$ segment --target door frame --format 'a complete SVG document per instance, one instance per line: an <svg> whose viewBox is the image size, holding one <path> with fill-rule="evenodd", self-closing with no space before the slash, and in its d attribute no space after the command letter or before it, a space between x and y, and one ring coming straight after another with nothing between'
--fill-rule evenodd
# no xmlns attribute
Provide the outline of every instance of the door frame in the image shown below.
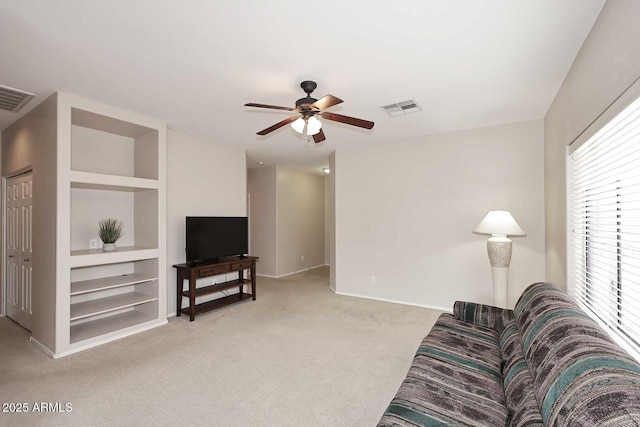
<svg viewBox="0 0 640 427"><path fill-rule="evenodd" d="M33 174L33 166L31 165L0 177L1 179L0 198L1 220L1 234L2 236L0 245L0 317L6 317L7 313L6 304L7 304L6 291L6 261L5 257L6 237L6 210L5 208L6 202L7 180L26 174L31 173Z"/></svg>

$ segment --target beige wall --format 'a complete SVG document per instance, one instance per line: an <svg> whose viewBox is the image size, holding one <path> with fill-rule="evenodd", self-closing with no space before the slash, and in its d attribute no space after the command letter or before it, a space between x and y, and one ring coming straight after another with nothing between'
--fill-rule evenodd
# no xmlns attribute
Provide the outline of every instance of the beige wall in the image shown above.
<svg viewBox="0 0 640 427"><path fill-rule="evenodd" d="M185 216L246 216L246 156L244 150L228 145L218 144L211 141L169 130L167 136L167 286L168 290L167 301L169 315L176 314L176 273L172 265L185 262Z"/></svg>
<svg viewBox="0 0 640 427"><path fill-rule="evenodd" d="M279 277L305 270L325 264L325 177L281 166L275 166L248 170L248 190L251 195L251 250L254 255L263 257L267 260L266 264L257 266L259 274L274 277Z"/></svg>
<svg viewBox="0 0 640 427"><path fill-rule="evenodd" d="M317 266L324 265L324 217L325 213L324 200L324 177L284 167L278 166L277 171L277 263L278 276L289 274Z"/></svg>
<svg viewBox="0 0 640 427"><path fill-rule="evenodd" d="M574 62L574 63L544 119L545 133L544 179L545 185L546 257L546 280L566 287L566 237L567 233L566 216L566 147L640 76L640 50L637 43L640 38L640 26L637 21L640 14L640 2L632 0L608 0Z"/></svg>
<svg viewBox="0 0 640 427"><path fill-rule="evenodd" d="M474 235L472 231L489 210L510 210L527 234L524 238L513 238L513 257L511 266L509 300L512 305L526 286L544 278L543 134L543 121L537 120L426 137L419 139L354 149L337 150L335 154L335 234L335 286L338 293L440 308L450 310L456 299L492 303L493 297L490 267L486 251L487 236ZM370 276L376 276L376 284L370 284Z"/></svg>
<svg viewBox="0 0 640 427"><path fill-rule="evenodd" d="M276 188L276 166L248 169L248 191L250 195L250 254L260 258L257 268L258 274L269 276L277 276L276 261L277 257L276 222L277 215L276 206L277 195Z"/></svg>
<svg viewBox="0 0 640 427"><path fill-rule="evenodd" d="M50 348L54 349L55 315L56 288L56 199L57 189L56 166L57 134L57 95L54 94L2 132L2 176L7 177L33 168L33 215L32 219L33 237L32 308L31 328L33 338Z"/></svg>

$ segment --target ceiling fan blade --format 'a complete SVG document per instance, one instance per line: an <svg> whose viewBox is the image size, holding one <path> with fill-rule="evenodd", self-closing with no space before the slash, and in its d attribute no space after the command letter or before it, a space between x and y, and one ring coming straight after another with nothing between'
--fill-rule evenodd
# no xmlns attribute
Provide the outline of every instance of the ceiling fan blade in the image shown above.
<svg viewBox="0 0 640 427"><path fill-rule="evenodd" d="M315 108L322 110L326 109L343 102L343 100L331 95L327 95L310 105L310 107Z"/></svg>
<svg viewBox="0 0 640 427"><path fill-rule="evenodd" d="M323 112L318 114L325 119L329 120L343 123L359 127L368 129L372 129L374 125L374 122L356 118L328 112Z"/></svg>
<svg viewBox="0 0 640 427"><path fill-rule="evenodd" d="M315 143L319 143L325 140L326 139L324 133L322 129L321 128L318 134L313 135L313 138Z"/></svg>
<svg viewBox="0 0 640 427"><path fill-rule="evenodd" d="M256 133L259 135L265 135L286 125L296 120L299 116L295 115L281 121L259 132Z"/></svg>
<svg viewBox="0 0 640 427"><path fill-rule="evenodd" d="M294 108L270 105L253 103L248 103L243 105L246 105L244 106L263 108L276 109L281 110L292 111L296 109Z"/></svg>

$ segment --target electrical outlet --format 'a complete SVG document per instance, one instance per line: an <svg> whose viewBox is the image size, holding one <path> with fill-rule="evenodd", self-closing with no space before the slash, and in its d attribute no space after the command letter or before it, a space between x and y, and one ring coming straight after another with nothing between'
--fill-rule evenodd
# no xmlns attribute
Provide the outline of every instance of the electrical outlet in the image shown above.
<svg viewBox="0 0 640 427"><path fill-rule="evenodd" d="M304 262L304 255L302 255L301 258L301 262Z"/></svg>
<svg viewBox="0 0 640 427"><path fill-rule="evenodd" d="M89 242L89 248L92 249L97 249L98 247L98 240L96 239L90 239Z"/></svg>
<svg viewBox="0 0 640 427"><path fill-rule="evenodd" d="M370 276L370 284L376 284L376 277L374 276Z"/></svg>

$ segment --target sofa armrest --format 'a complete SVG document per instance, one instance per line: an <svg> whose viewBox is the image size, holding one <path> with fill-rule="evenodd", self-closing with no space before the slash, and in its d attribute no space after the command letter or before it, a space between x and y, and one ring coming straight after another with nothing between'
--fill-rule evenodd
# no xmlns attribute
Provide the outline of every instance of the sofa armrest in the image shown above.
<svg viewBox="0 0 640 427"><path fill-rule="evenodd" d="M474 303L470 302L456 301L454 304L453 315L458 320L494 329L499 333L501 333L506 323L514 318L513 311L493 306Z"/></svg>

